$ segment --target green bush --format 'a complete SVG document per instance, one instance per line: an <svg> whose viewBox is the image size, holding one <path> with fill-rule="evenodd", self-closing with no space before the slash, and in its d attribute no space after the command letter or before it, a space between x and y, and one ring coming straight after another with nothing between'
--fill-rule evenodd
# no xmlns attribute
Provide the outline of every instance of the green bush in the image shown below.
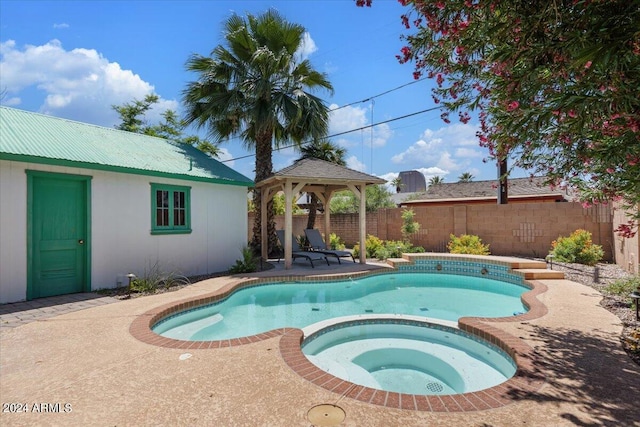
<svg viewBox="0 0 640 427"><path fill-rule="evenodd" d="M240 260L236 260L236 262L229 270L230 274L235 274L255 272L257 268L257 259L253 251L250 247L247 246L242 248L242 254L243 258Z"/></svg>
<svg viewBox="0 0 640 427"><path fill-rule="evenodd" d="M334 233L330 233L329 239L329 243L330 249L335 250L344 250L346 247L345 243L343 242L341 238Z"/></svg>
<svg viewBox="0 0 640 427"><path fill-rule="evenodd" d="M633 291L640 290L640 275L635 276L623 279L619 279L612 283L608 285L604 288L604 292L606 293L623 296L627 296L633 292Z"/></svg>
<svg viewBox="0 0 640 427"><path fill-rule="evenodd" d="M484 255L489 255L490 253L488 244L483 244L479 236L464 234L458 237L453 234L450 235L450 240L447 245L449 252L453 254L461 254Z"/></svg>
<svg viewBox="0 0 640 427"><path fill-rule="evenodd" d="M414 220L415 213L414 213L413 209L408 209L404 208L402 212L401 216L403 223L401 227L401 231L404 241L410 241L410 236L418 232L420 228L420 224Z"/></svg>
<svg viewBox="0 0 640 427"><path fill-rule="evenodd" d="M556 261L571 263L577 263L592 266L598 263L604 257L604 252L601 246L593 244L591 237L591 233L582 229L578 229L572 233L569 237L558 237L558 239L552 242L552 249L550 253Z"/></svg>
<svg viewBox="0 0 640 427"><path fill-rule="evenodd" d="M401 258L403 253L421 253L425 252L424 248L417 246L413 246L410 242L396 241L384 241L383 246L378 249L375 254L375 258L380 260L384 260L388 258Z"/></svg>
<svg viewBox="0 0 640 427"><path fill-rule="evenodd" d="M157 262L154 265L145 270L144 274L141 277L137 277L131 281L130 291L137 293L154 293L159 289L164 288L166 289L178 285L185 285L190 283L189 279L182 275L172 272L162 272Z"/></svg>
<svg viewBox="0 0 640 427"><path fill-rule="evenodd" d="M367 250L366 257L371 258L375 257L375 253L383 246L383 241L377 237L373 235L368 235L366 241L365 240L366 246L366 252ZM360 248L358 243L354 247L353 257L359 257L359 250Z"/></svg>
<svg viewBox="0 0 640 427"><path fill-rule="evenodd" d="M424 248L417 246L413 246L410 242L396 241L384 241L374 236L369 235L366 241L367 249L367 258L373 258L381 260L384 260L388 258L400 258L403 253L421 253L425 252ZM359 245L354 245L354 257L359 257Z"/></svg>

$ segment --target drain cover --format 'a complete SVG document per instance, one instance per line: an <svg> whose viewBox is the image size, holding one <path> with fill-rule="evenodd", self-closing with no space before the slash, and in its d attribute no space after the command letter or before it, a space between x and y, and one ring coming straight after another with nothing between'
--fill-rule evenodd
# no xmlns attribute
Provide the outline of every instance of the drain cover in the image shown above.
<svg viewBox="0 0 640 427"><path fill-rule="evenodd" d="M430 382L426 384L426 388L431 392L434 393L438 393L443 391L444 389L443 385L439 383L435 382Z"/></svg>
<svg viewBox="0 0 640 427"><path fill-rule="evenodd" d="M322 427L337 426L345 419L346 415L345 411L341 408L332 404L322 404L311 408L307 414L308 420L315 426Z"/></svg>

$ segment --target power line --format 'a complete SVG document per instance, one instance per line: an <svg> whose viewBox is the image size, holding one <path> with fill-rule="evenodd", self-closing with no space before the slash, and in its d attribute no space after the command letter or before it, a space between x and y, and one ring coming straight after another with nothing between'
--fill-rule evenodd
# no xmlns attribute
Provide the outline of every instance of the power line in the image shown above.
<svg viewBox="0 0 640 427"><path fill-rule="evenodd" d="M329 111L334 111L354 105L370 101L374 99L395 91L403 88L407 86L415 84L427 79L427 76L417 80L414 80L404 84L375 95L369 97L362 100L349 103L336 108Z"/></svg>
<svg viewBox="0 0 640 427"><path fill-rule="evenodd" d="M364 103L369 101L373 101L374 99L403 88L414 84L418 83L427 79L427 76L416 80L413 80L409 82L396 87L366 98L359 101L355 101L338 107L328 111L331 112L335 111L354 105ZM237 159L240 159L248 156L240 157ZM226 141L231 142L231 138ZM230 161L229 159L224 161Z"/></svg>
<svg viewBox="0 0 640 427"><path fill-rule="evenodd" d="M330 138L339 136L354 132L360 131L384 124L404 119L410 117L429 112L442 109L444 107L434 107L401 116L372 124L349 130L333 134L326 137ZM223 160L219 160L222 162L226 162L244 159L247 158L254 157L256 154L248 154L248 155L237 157L231 159ZM284 146L276 148L275 151L279 151L283 149L292 148L298 146L298 144L292 144L290 145ZM314 140L309 140L299 144L304 145L312 142Z"/></svg>

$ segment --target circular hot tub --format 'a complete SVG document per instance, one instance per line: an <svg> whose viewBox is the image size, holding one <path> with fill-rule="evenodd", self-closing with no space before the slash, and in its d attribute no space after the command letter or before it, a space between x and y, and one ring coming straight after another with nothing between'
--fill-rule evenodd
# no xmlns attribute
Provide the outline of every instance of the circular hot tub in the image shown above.
<svg viewBox="0 0 640 427"><path fill-rule="evenodd" d="M515 361L498 347L473 335L464 332L454 326L408 319L368 318L339 322L316 330L304 339L301 350L311 362L321 369L341 379L367 387L401 393L427 395L448 395L479 391L505 382L516 373Z"/></svg>

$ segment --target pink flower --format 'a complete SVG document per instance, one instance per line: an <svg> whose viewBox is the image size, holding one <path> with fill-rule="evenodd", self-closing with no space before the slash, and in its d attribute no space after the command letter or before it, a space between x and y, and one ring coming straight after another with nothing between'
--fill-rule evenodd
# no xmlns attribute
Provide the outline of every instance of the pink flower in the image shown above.
<svg viewBox="0 0 640 427"><path fill-rule="evenodd" d="M573 110L571 110L568 112L568 116L572 118L576 118L577 117L577 113Z"/></svg>
<svg viewBox="0 0 640 427"><path fill-rule="evenodd" d="M585 64L585 69L589 69L591 67L592 63L592 61L587 61Z"/></svg>
<svg viewBox="0 0 640 427"><path fill-rule="evenodd" d="M507 111L512 111L518 108L519 106L519 102L517 101L513 101L509 103L507 107Z"/></svg>

